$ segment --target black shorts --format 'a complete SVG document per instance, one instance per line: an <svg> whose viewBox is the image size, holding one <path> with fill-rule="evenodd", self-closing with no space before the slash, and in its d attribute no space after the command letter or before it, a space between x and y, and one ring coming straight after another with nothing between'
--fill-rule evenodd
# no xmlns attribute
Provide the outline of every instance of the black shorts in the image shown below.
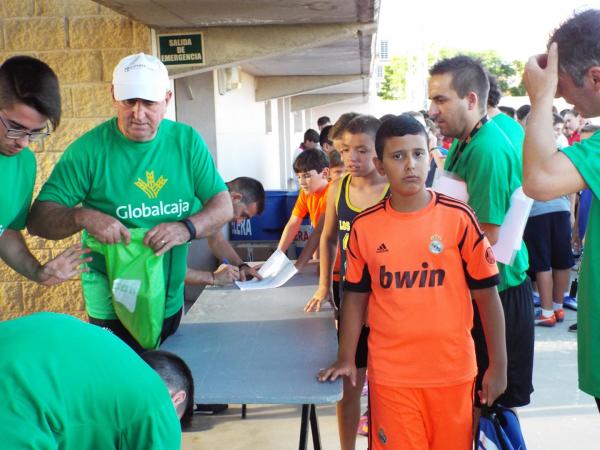
<svg viewBox="0 0 600 450"><path fill-rule="evenodd" d="M574 261L571 249L571 235L570 212L564 211L543 214L538 216L530 217L525 228L523 237L529 254L530 272L535 273L548 271L552 269L561 270L569 269L574 266Z"/></svg>
<svg viewBox="0 0 600 450"><path fill-rule="evenodd" d="M531 281L527 280L519 286L506 289L499 294L504 311L506 332L507 362L507 389L496 401L506 407L515 407L524 406L530 403L530 396L533 391L532 377L534 349L534 311L531 286ZM474 325L472 331L475 347L478 370L476 381L475 406L480 406L479 397L477 391L481 389L481 382L489 363L486 342L476 304L474 301Z"/></svg>
<svg viewBox="0 0 600 450"><path fill-rule="evenodd" d="M368 348L368 342L369 328L363 325L357 346L355 358L355 363L357 368L367 368ZM333 283L334 301L339 312L341 303L342 287L341 289L342 284L334 281ZM338 319L338 343L339 341L339 328L341 323ZM337 301L336 298L336 291L337 293Z"/></svg>
<svg viewBox="0 0 600 450"><path fill-rule="evenodd" d="M135 339L118 319L98 319L88 316L90 323L107 329L109 330L123 341L137 353L140 354L146 351ZM182 317L183 307L176 314L164 319L160 339L161 343L174 333L178 328Z"/></svg>

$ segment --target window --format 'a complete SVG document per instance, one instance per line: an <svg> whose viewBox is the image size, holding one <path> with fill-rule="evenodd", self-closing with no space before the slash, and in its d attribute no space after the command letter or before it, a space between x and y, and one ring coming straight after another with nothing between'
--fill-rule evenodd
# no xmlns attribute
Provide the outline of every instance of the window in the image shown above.
<svg viewBox="0 0 600 450"><path fill-rule="evenodd" d="M378 65L377 68L376 73L376 77L379 78L383 78L384 76L384 66L382 65Z"/></svg>
<svg viewBox="0 0 600 450"><path fill-rule="evenodd" d="M267 100L266 102L265 100L265 133L270 134L268 133L272 133L272 117L271 104L271 100Z"/></svg>
<svg viewBox="0 0 600 450"><path fill-rule="evenodd" d="M389 59L388 42L387 40L382 40L380 43L380 58L381 60L385 60Z"/></svg>

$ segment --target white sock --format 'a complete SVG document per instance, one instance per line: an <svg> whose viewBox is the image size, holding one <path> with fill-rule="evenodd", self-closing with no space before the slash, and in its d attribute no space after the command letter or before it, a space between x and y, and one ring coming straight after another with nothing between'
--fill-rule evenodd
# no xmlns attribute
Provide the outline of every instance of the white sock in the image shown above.
<svg viewBox="0 0 600 450"><path fill-rule="evenodd" d="M554 311L559 310L563 308L563 303L561 302L562 303L553 302L553 309Z"/></svg>
<svg viewBox="0 0 600 450"><path fill-rule="evenodd" d="M539 292L535 290L533 290L533 293L534 295L539 297Z"/></svg>
<svg viewBox="0 0 600 450"><path fill-rule="evenodd" d="M553 316L555 311L551 310L542 309L542 316L546 318L549 318Z"/></svg>

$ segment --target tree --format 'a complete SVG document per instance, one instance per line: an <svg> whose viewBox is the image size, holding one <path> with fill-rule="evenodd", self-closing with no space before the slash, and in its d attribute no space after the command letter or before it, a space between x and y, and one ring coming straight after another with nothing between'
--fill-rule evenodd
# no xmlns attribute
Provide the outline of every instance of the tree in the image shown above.
<svg viewBox="0 0 600 450"><path fill-rule="evenodd" d="M390 63L384 67L384 79L377 95L384 100L397 100L401 98L405 88L405 81L406 69L405 64L403 64L400 57L393 57Z"/></svg>

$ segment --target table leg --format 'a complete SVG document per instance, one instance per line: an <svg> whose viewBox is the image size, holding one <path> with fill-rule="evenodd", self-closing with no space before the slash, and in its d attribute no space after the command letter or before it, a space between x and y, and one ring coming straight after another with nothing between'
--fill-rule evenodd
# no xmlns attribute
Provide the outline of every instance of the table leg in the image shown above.
<svg viewBox="0 0 600 450"><path fill-rule="evenodd" d="M246 404L242 404L242 408L241 417L242 419L246 419L247 406Z"/></svg>
<svg viewBox="0 0 600 450"><path fill-rule="evenodd" d="M301 424L300 435L299 446L299 450L306 450L307 448L308 427L309 419L309 410L312 405L304 404L302 405Z"/></svg>
<svg viewBox="0 0 600 450"><path fill-rule="evenodd" d="M313 403L310 406L310 423L312 435L313 442L313 446L314 450L321 450L321 444L319 430L317 417L316 412L316 407Z"/></svg>

